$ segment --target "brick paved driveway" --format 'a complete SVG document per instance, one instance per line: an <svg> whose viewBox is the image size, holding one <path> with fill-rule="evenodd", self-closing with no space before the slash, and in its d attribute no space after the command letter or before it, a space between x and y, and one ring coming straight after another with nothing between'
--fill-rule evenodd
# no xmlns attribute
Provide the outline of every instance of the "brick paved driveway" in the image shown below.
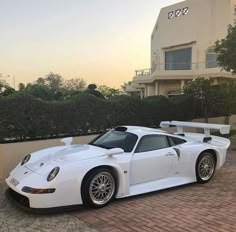
<svg viewBox="0 0 236 232"><path fill-rule="evenodd" d="M80 220L76 217L70 214L65 213L65 214L38 215L29 214L17 208L9 202L6 198L4 193L6 188L5 182L0 182L0 232L96 232L98 231L87 226L87 224Z"/></svg>
<svg viewBox="0 0 236 232"><path fill-rule="evenodd" d="M83 210L73 213L80 219L101 231L107 232L130 231L146 232L150 231L171 232L186 232L190 231L205 232L236 232L236 151L230 151L227 156L227 161L223 168L217 172L213 179L205 185L193 184L171 189L143 195L136 197L128 198L116 201L109 206L105 208L97 210Z"/></svg>
<svg viewBox="0 0 236 232"><path fill-rule="evenodd" d="M6 199L3 193L5 185L0 182L0 232L21 232L25 231L56 232L96 232L97 230L102 232L137 231L184 232L192 231L201 232L236 232L236 151L230 151L227 157L227 161L225 165L214 177L208 184L203 185L193 184L171 189L115 201L109 206L99 210L83 209L73 212L62 214L43 215L45 216L28 214L10 204Z"/></svg>

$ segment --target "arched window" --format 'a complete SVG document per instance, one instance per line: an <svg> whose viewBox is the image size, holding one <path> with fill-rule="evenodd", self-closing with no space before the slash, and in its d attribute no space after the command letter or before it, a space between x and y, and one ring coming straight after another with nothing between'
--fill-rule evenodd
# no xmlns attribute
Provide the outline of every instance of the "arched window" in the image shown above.
<svg viewBox="0 0 236 232"><path fill-rule="evenodd" d="M206 68L216 68L218 66L217 61L217 55L215 51L215 48L213 47L209 48L206 51Z"/></svg>

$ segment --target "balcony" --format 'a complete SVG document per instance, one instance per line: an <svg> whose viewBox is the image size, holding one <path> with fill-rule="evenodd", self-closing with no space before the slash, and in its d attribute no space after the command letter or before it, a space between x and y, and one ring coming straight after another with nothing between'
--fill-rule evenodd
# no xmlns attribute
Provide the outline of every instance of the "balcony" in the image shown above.
<svg viewBox="0 0 236 232"><path fill-rule="evenodd" d="M143 69L139 70L135 70L135 76L149 76L151 73L151 69Z"/></svg>
<svg viewBox="0 0 236 232"><path fill-rule="evenodd" d="M139 83L143 81L144 82L151 82L156 79L179 79L180 77L184 79L191 79L196 77L197 76L201 76L219 73L222 73L221 69L217 66L217 62L215 61L207 61L209 62L187 63L175 63L155 64L151 69L147 69L135 70L134 82Z"/></svg>
<svg viewBox="0 0 236 232"><path fill-rule="evenodd" d="M210 61L206 62L190 63L168 63L156 65L155 64L152 70L152 73L156 71L157 70L159 70L164 71L162 70L169 71L176 71L191 70L189 71L196 70L200 70L212 68L217 68L218 66L217 62L215 61Z"/></svg>

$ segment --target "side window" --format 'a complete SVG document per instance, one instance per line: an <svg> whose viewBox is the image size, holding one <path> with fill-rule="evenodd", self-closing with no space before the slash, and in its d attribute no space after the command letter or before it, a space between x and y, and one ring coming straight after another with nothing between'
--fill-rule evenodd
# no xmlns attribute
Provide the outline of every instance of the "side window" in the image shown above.
<svg viewBox="0 0 236 232"><path fill-rule="evenodd" d="M167 142L167 137L163 135L146 135L148 136L143 136L139 142L139 143L136 149L135 153L145 152L150 151L157 150L169 147L168 140Z"/></svg>
<svg viewBox="0 0 236 232"><path fill-rule="evenodd" d="M186 141L183 139L178 138L176 137L168 136L169 141L170 145L170 146L174 146L185 143Z"/></svg>
<svg viewBox="0 0 236 232"><path fill-rule="evenodd" d="M213 46L212 48L208 48L206 52L206 68L216 68L218 66L217 59L217 52L216 54L215 49Z"/></svg>

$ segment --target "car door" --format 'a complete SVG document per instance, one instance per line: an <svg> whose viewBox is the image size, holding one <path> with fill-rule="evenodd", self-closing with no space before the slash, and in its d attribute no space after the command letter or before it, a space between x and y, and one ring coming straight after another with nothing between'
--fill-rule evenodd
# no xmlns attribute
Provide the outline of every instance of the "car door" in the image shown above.
<svg viewBox="0 0 236 232"><path fill-rule="evenodd" d="M185 154L184 147L185 142L186 144L186 140L182 138L177 137L173 135L169 136L167 136L170 146L176 151L177 155L177 159L174 159L172 164L171 173L175 175L181 175L181 171L182 173L185 169L186 171L186 164L188 164L190 158L191 161L191 156L189 157L187 157L183 154Z"/></svg>
<svg viewBox="0 0 236 232"><path fill-rule="evenodd" d="M155 134L157 135L149 135L143 136L140 140L132 157L131 164L131 185L152 181L168 177L169 174L173 164L177 158L177 154L175 150L169 145L169 141L165 135L161 135Z"/></svg>

